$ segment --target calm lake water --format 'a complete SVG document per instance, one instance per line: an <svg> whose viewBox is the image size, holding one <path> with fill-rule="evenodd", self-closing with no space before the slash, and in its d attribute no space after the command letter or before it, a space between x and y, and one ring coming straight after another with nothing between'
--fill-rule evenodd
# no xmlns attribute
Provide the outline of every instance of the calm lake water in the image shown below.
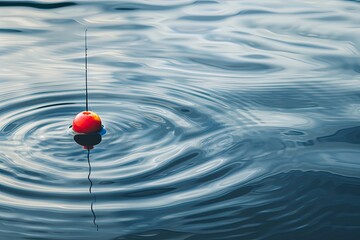
<svg viewBox="0 0 360 240"><path fill-rule="evenodd" d="M50 1L0 1L0 239L60 239L172 239L205 240L270 239L360 239L360 1L284 1L188 0L168 1L162 0L54 2ZM89 152L76 143L69 127L74 116L85 108L84 81L84 25L88 27L89 83L90 109L100 114L107 132L100 143Z"/></svg>

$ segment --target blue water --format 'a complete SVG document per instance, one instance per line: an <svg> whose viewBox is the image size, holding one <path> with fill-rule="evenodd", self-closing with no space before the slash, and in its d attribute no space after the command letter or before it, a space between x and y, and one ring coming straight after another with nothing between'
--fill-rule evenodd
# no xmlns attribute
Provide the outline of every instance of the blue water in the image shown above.
<svg viewBox="0 0 360 240"><path fill-rule="evenodd" d="M185 239L189 240L286 239L360 239L360 12L360 1L288 1L184 0L80 1L73 2L35 1L0 1L0 240L16 239L105 239ZM74 136L69 129L74 116L85 108L84 83L84 25L88 27L89 96L91 109L100 115L107 132L89 152L74 141Z"/></svg>

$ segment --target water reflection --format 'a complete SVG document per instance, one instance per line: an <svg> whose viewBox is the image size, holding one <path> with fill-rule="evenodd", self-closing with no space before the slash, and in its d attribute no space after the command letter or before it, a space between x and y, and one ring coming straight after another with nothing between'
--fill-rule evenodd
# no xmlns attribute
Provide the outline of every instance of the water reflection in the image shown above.
<svg viewBox="0 0 360 240"><path fill-rule="evenodd" d="M76 134L74 137L74 141L80 145L84 147L83 148L87 150L87 154L88 168L89 169L88 174L88 180L90 184L89 187L89 192L93 199L91 203L90 207L93 217L93 223L96 227L96 228L98 232L99 227L97 223L96 222L96 215L94 209L94 205L96 202L96 196L92 191L93 183L91 179L92 167L91 168L90 154L90 150L94 148L94 146L98 144L102 141L102 137L100 134L96 133L97 134Z"/></svg>
<svg viewBox="0 0 360 240"><path fill-rule="evenodd" d="M80 145L83 146L84 149L90 150L94 148L94 146L99 144L102 140L102 136L98 133L94 134L76 134L74 137L74 141Z"/></svg>

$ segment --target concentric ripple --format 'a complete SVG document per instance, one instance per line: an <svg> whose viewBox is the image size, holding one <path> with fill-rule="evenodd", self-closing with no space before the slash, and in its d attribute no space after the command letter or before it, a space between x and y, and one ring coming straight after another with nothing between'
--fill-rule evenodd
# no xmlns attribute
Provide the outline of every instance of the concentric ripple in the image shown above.
<svg viewBox="0 0 360 240"><path fill-rule="evenodd" d="M1 2L0 7L4 19L0 26L0 239L331 239L355 239L360 236L359 215L360 170L358 162L360 138L359 51L359 36L355 31L360 5L350 1L331 1L326 3L267 1L192 1L182 0L175 3L162 1L78 2ZM89 28L89 78L90 108L101 116L106 132L101 142L88 152L76 143L69 127L74 116L84 109L83 24Z"/></svg>

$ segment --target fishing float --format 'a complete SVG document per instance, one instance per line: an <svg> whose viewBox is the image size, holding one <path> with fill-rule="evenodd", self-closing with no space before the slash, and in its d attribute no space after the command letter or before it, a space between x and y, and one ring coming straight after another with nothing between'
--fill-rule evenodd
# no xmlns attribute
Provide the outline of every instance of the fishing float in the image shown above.
<svg viewBox="0 0 360 240"><path fill-rule="evenodd" d="M77 133L85 134L89 134L98 133L102 130L102 124L100 116L94 112L93 111L89 111L88 96L88 91L87 62L88 64L87 57L87 28L85 31L85 86L86 104L85 111L83 111L77 114L73 120L72 127L73 131Z"/></svg>

